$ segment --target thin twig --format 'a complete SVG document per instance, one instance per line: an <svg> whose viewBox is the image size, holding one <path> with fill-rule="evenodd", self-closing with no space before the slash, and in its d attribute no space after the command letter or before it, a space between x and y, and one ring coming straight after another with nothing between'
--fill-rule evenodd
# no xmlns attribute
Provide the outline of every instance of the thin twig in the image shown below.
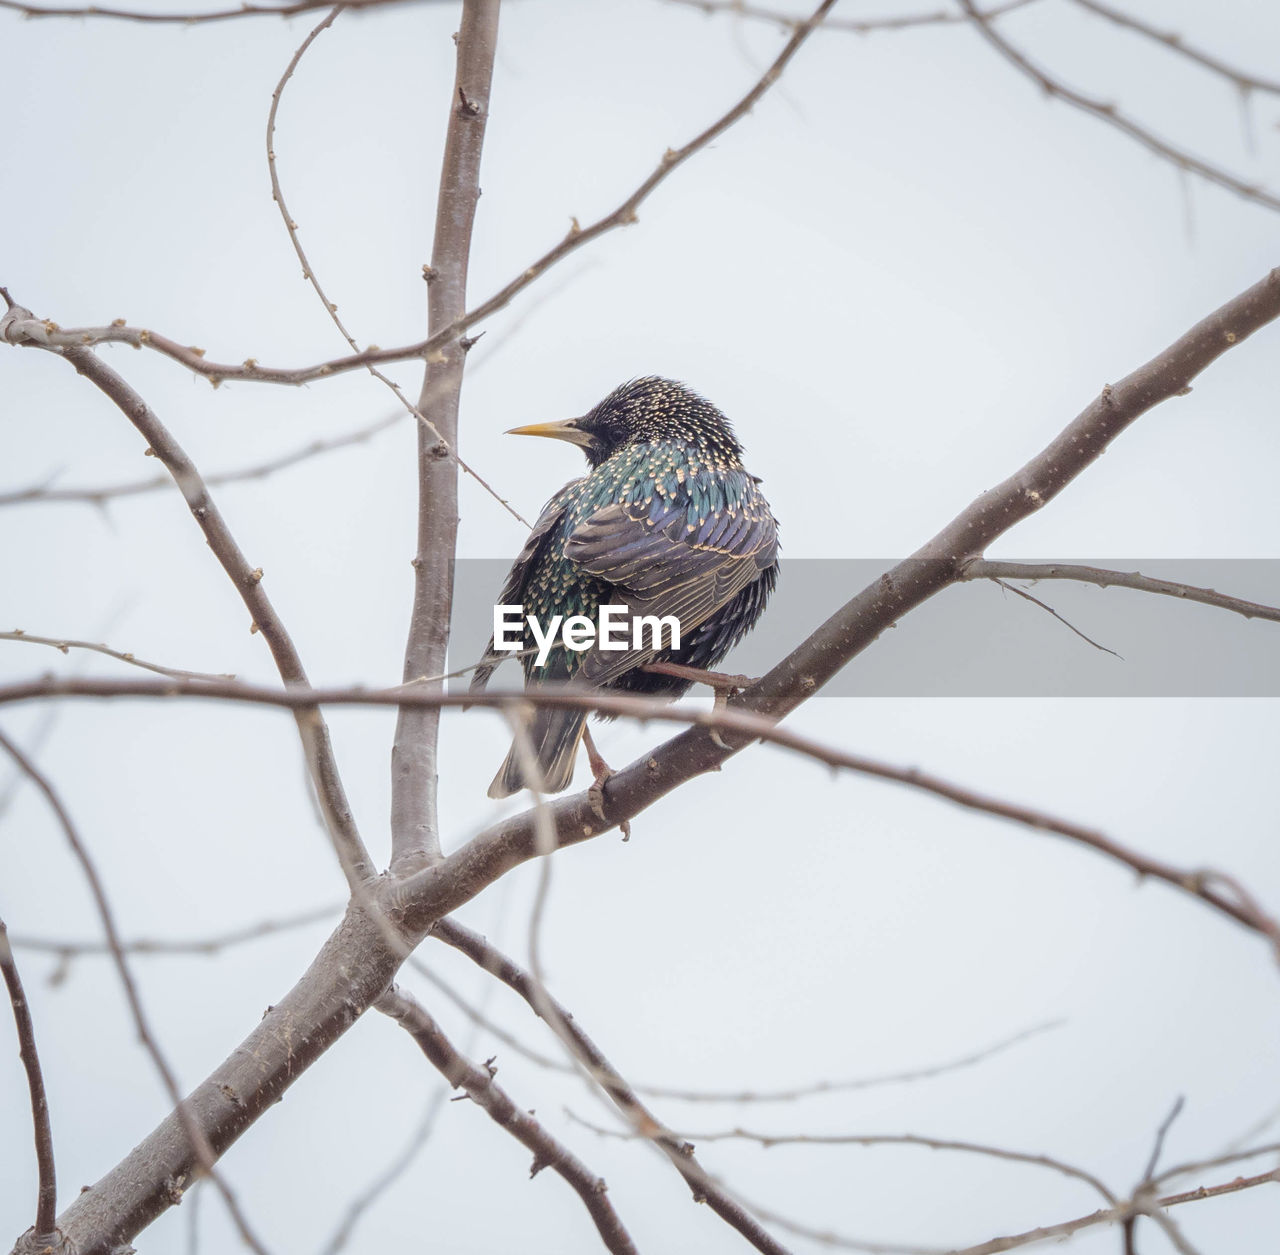
<svg viewBox="0 0 1280 1255"><path fill-rule="evenodd" d="M1256 184L1251 184L1223 169L1195 156L1167 141L1120 113L1113 103L1091 98L1065 85L1030 60L1024 53L996 31L988 17L979 10L972 0L958 0L980 35L1011 64L1040 87L1050 97L1056 98L1122 132L1176 168L1193 172L1205 180L1245 199L1273 210L1280 210L1280 198Z"/></svg>
<svg viewBox="0 0 1280 1255"><path fill-rule="evenodd" d="M379 999L375 1006L406 1029L426 1056L454 1088L460 1088L498 1124L534 1153L531 1175L550 1167L574 1189L589 1213L606 1248L617 1255L636 1255L635 1245L609 1199L606 1184L532 1116L520 1109L494 1080L492 1070L477 1067L457 1052L425 1009L408 995L394 988Z"/></svg>
<svg viewBox="0 0 1280 1255"><path fill-rule="evenodd" d="M1257 91L1280 96L1280 81L1261 77L1241 70L1202 50L1186 43L1182 36L1174 32L1161 31L1134 17L1095 0L1073 0L1077 5L1118 26L1135 32L1227 79L1241 92Z"/></svg>
<svg viewBox="0 0 1280 1255"><path fill-rule="evenodd" d="M1170 1128L1182 1110L1185 1102L1185 1097L1180 1095L1175 1101L1171 1109L1162 1122L1158 1129L1147 1165L1141 1183L1148 1183L1153 1181L1155 1173L1166 1138Z"/></svg>
<svg viewBox="0 0 1280 1255"><path fill-rule="evenodd" d="M217 1170L217 1157L198 1119L185 1100L176 1078L151 1030L126 958L104 886L89 852L54 786L16 744L0 730L0 746L39 790L53 812L86 878L141 1042L150 1056L203 1172L211 1179L221 1195L241 1239L258 1255L267 1255L266 1250L249 1225L235 1195ZM172 1187L179 1194L188 1182L172 1182Z"/></svg>
<svg viewBox="0 0 1280 1255"><path fill-rule="evenodd" d="M15 11L28 18L66 17L115 19L151 24L174 25L198 25L246 17L290 17L330 6L333 0L296 0L291 4L275 6L246 3L234 8L190 13L157 13L95 5L81 7L32 5L19 0L0 0L0 8ZM346 0L344 7L354 10L369 10L404 2L404 0Z"/></svg>
<svg viewBox="0 0 1280 1255"><path fill-rule="evenodd" d="M1280 622L1280 609L1188 584L1145 576L1138 572L1124 572L1085 565L1062 563L1025 563L1000 560L976 559L965 567L960 578L966 580L989 579L997 581L1019 579L1033 582L1043 580L1069 580L1094 584L1100 587L1116 586L1171 597L1224 609L1250 619L1255 618Z"/></svg>
<svg viewBox="0 0 1280 1255"><path fill-rule="evenodd" d="M862 34L895 31L938 25L958 24L967 21L966 16L947 10L860 19L832 16L824 22L824 29ZM667 0L667 2L699 10L707 14L722 14L742 18L769 22L789 30L795 29L803 19L783 11L738 0ZM989 20L999 17L1034 2L1034 0L1009 0L984 11Z"/></svg>
<svg viewBox="0 0 1280 1255"><path fill-rule="evenodd" d="M0 640L19 641L53 647L65 655L72 649L79 649L98 653L154 673L175 678L212 682L236 680L234 673L207 673L171 668L139 658L131 652L120 652L104 644L72 639L39 636L18 629L11 631L0 631Z"/></svg>
<svg viewBox="0 0 1280 1255"><path fill-rule="evenodd" d="M203 937L183 939L142 938L119 942L121 953L136 956L213 956L223 951L276 934L323 922L332 924L341 911L341 905L336 904L273 920L265 920L236 929ZM113 951L107 942L79 941L14 934L11 939L15 948L54 955L65 960L85 956L109 955Z"/></svg>
<svg viewBox="0 0 1280 1255"><path fill-rule="evenodd" d="M1102 652L1107 653L1119 659L1123 657L1116 651L1103 645L1091 638L1045 602L1030 593L996 577L987 576L996 584L1006 591L1026 600L1043 610L1087 643Z"/></svg>
<svg viewBox="0 0 1280 1255"><path fill-rule="evenodd" d="M1154 1179L1157 1184L1164 1184L1179 1177L1209 1171L1215 1168L1235 1164L1266 1155L1280 1155L1280 1142L1272 1142L1236 1151L1229 1152L1171 1167L1157 1174Z"/></svg>
<svg viewBox="0 0 1280 1255"><path fill-rule="evenodd" d="M1134 1198L1124 1201L1116 1207L1102 1210L1064 1222L1036 1228L1019 1234L996 1238L973 1246L953 1251L949 1255L998 1255L1002 1252L1047 1240L1071 1236L1096 1225L1122 1222L1133 1215L1193 1202L1280 1181L1280 1169L1250 1178L1237 1178L1230 1182L1146 1201Z"/></svg>
<svg viewBox="0 0 1280 1255"><path fill-rule="evenodd" d="M296 223L286 205L276 163L275 134L277 113L285 89L303 56L323 31L329 28L346 7L346 3L335 6L309 34L294 54L272 94L266 129L266 150L272 194L306 279L314 290L326 313L353 351L359 353L360 347L337 312L339 307L328 298L302 245ZM374 365L370 364L367 371L394 394L406 411L430 432L433 447L439 446L499 504L518 521L529 527L528 521L457 453L456 441L448 442L424 411L427 407L421 398L417 406L405 394L398 384Z"/></svg>
<svg viewBox="0 0 1280 1255"><path fill-rule="evenodd" d="M15 960L4 920L0 917L0 971L8 992L19 1044L19 1056L26 1072L31 1106L38 1179L37 1198L33 1236L37 1239L55 1233L57 1209L56 1165L48 1104L30 1009Z"/></svg>
<svg viewBox="0 0 1280 1255"><path fill-rule="evenodd" d="M762 1217L790 1232L829 1247L864 1252L868 1255L992 1255L1030 1245L1072 1236L1089 1228L1104 1224L1122 1224L1130 1218L1165 1208L1280 1181L1280 1170L1250 1178L1238 1178L1234 1181L1182 1194L1154 1199L1129 1198L1117 1204L1071 1220L1039 1227L1017 1234L997 1237L969 1247L928 1247L855 1238L831 1230L800 1222L762 1207L756 1209Z"/></svg>
<svg viewBox="0 0 1280 1255"><path fill-rule="evenodd" d="M1226 1195L1263 1184L1274 1183L1280 1184L1280 1167L1267 1172L1250 1177L1237 1177L1231 1181L1214 1186L1202 1187L1176 1194L1165 1196L1159 1200L1159 1206L1166 1207Z"/></svg>
<svg viewBox="0 0 1280 1255"><path fill-rule="evenodd" d="M903 1146L974 1154L1047 1168L1085 1183L1101 1195L1108 1204L1115 1205L1117 1198L1100 1179L1085 1170L1051 1156L1017 1151L995 1146L958 1140L934 1138L910 1134L864 1135L860 1134L772 1134L735 1128L706 1132L681 1131L680 1136L695 1145L705 1142L744 1141L757 1143L764 1148L804 1146ZM571 1119L602 1136L627 1138L633 1135L595 1125L570 1112Z"/></svg>
<svg viewBox="0 0 1280 1255"><path fill-rule="evenodd" d="M1053 1020L1028 1028L971 1053L940 1063L897 1072L840 1081L819 1081L811 1084L770 1091L710 1091L637 1084L634 1089L649 1096L693 1103L764 1104L790 1102L807 1098L931 1079L976 1065L1032 1037L1059 1027L1066 1021Z"/></svg>
<svg viewBox="0 0 1280 1255"><path fill-rule="evenodd" d="M206 486L212 488L240 482L262 479L280 470L286 469L328 452L356 445L406 420L407 414L399 411L335 437L314 440L278 456L238 469L204 475ZM97 487L57 488L47 483L0 494L0 507L15 505L71 503L105 507L109 501L172 488L172 478L165 473L152 477Z"/></svg>

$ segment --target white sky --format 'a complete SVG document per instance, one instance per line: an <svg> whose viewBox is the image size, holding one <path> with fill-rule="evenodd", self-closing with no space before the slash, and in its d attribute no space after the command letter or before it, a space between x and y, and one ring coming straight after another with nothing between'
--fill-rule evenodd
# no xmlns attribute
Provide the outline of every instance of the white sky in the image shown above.
<svg viewBox="0 0 1280 1255"><path fill-rule="evenodd" d="M658 190L633 227L583 250L487 327L463 401L463 453L529 516L581 463L568 446L503 439L508 426L580 413L625 378L654 372L687 380L731 415L783 525L784 558L900 557L1036 451L1094 396L1277 264L1275 214L1176 173L1121 136L1043 96L963 26L872 36L820 33L755 112ZM759 1110L657 1104L676 1128L915 1133L993 1142L1077 1161L1123 1192L1142 1174L1155 1129L1179 1093L1188 1105L1168 1138L1167 1162L1214 1153L1277 1105L1280 998L1265 945L1204 908L1070 846L758 748L640 816L628 846L610 836L558 857L544 945L550 985L629 1078L672 1086L763 1089L939 1063L1048 1019L1067 1023L983 1065L936 1080ZM1 16L8 123L0 134L0 279L20 302L68 327L125 317L227 360L303 365L344 351L300 271L270 197L262 139L271 90L313 17L177 29ZM37 748L99 860L126 935L199 935L340 900L342 879L309 807L290 721L271 711L83 704L64 707L44 740L39 708L0 710L0 726ZM790 721L798 730L1083 820L1170 863L1224 867L1279 907L1274 700L831 699L812 701ZM527 0L504 7L470 293L482 300L579 221L611 209L657 162L736 100L781 46L777 29L650 0ZM435 3L342 18L311 50L284 98L276 147L285 192L317 271L360 341L388 346L422 338L434 185L451 85L455 6ZM1273 326L1220 361L1182 398L1145 417L1058 500L1000 542L995 555L1089 559L1277 558L1277 330ZM99 640L170 665L271 680L271 661L175 492L113 504L0 509L0 627ZM408 422L360 447L215 494L320 684L397 679L409 602L414 520L412 434ZM226 1172L274 1253L319 1250L353 1194L394 1155L436 1083L402 1031L368 1016L225 1159ZM1093 1211L1087 1190L1045 1171L920 1151L707 1146L701 1160L752 1200L848 1236L948 1247ZM350 1247L563 1255L600 1249L577 1198L466 1102L445 1105L436 1137ZM1195 152L1280 189L1280 103L1260 96L1247 109L1222 81L1059 0L1040 0L1001 25L1036 59ZM148 1133L166 1105L107 964L85 959L55 988L48 959L23 959L49 1085L64 1205ZM104 354L145 395L207 473L238 468L393 411L377 381L353 374L301 390L207 385L157 356L114 347ZM0 487L110 484L157 470L118 411L50 354L0 352ZM289 987L326 931L320 925L207 960L138 961L145 1000L183 1082L199 1081ZM601 1172L641 1251L707 1255L746 1249L649 1153L572 1127L562 1109L603 1118L586 1092L482 1038L511 1093ZM15 934L98 936L84 885L47 813L28 787L0 818L0 911ZM1135 11L1260 74L1280 62L1280 10L1146 1ZM450 717L444 746L446 843L455 846L502 811L483 792L506 747L497 719ZM357 816L375 853L386 854L390 714L341 711L332 726ZM0 1065L0 1217L13 1235L29 1225L35 1189L24 1081L13 1050ZM1181 1209L1187 1235L1204 1250L1272 1251L1274 1190ZM462 914L522 958L534 869L523 868ZM461 554L508 558L522 528L464 479ZM3 676L118 666L0 641ZM611 761L627 763L657 736L611 724L598 737ZM488 1011L547 1054L556 1046L500 991ZM422 955L474 998L481 986L465 964L427 944ZM140 1249L175 1249L189 1204L141 1235ZM199 1212L208 1251L238 1241L211 1199ZM438 998L431 1004L459 1043L466 1022ZM873 17L893 6L844 0L836 12ZM1117 1248L1110 1231L1078 1239L1081 1253ZM1031 611L990 593L1015 626ZM1169 1247L1146 1225L1143 1255ZM1063 630L1053 649L1086 648Z"/></svg>

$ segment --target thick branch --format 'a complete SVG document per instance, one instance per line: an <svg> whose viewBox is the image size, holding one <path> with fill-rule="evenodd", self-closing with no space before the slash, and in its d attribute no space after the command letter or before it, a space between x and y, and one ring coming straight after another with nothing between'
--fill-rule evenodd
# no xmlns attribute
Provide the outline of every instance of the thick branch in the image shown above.
<svg viewBox="0 0 1280 1255"><path fill-rule="evenodd" d="M10 944L5 923L0 918L0 968L9 996L19 1044L19 1055L27 1076L30 1098L38 1174L37 1204L33 1234L36 1239L53 1234L55 1229L57 1193L55 1159L48 1105L29 1006Z"/></svg>
<svg viewBox="0 0 1280 1255"><path fill-rule="evenodd" d="M528 1113L519 1109L493 1078L493 1071L475 1066L454 1048L427 1011L417 1002L397 989L384 994L376 1006L408 1031L428 1059L454 1088L460 1088L494 1120L534 1154L531 1175L548 1167L562 1177L581 1198L606 1248L617 1255L637 1255L637 1249L608 1198L606 1183L590 1171L584 1163Z"/></svg>
<svg viewBox="0 0 1280 1255"><path fill-rule="evenodd" d="M220 1157L254 1122L280 1100L290 1085L333 1044L388 985L402 961L399 951L388 946L383 927L352 907L295 987L275 1006L217 1069L184 1100L185 1111L198 1123L215 1155ZM59 1218L58 1227L73 1244L77 1255L111 1255L177 1201L175 1188L191 1184L199 1163L176 1111L169 1114L148 1137L90 1189L80 1194Z"/></svg>
<svg viewBox="0 0 1280 1255"><path fill-rule="evenodd" d="M414 572L414 594L403 672L406 682L443 673L451 618L458 515L458 466L444 454L457 447L459 402L468 345L459 331L428 355L419 407L431 425L418 427L418 525ZM479 188L479 175L498 32L499 0L466 0L457 39L457 65L439 187L429 288L429 330L432 336L449 328L465 313L467 275ZM440 859L437 807L439 710L405 706L399 713L392 753L391 826L393 871ZM443 681L433 680L426 687L436 691Z"/></svg>

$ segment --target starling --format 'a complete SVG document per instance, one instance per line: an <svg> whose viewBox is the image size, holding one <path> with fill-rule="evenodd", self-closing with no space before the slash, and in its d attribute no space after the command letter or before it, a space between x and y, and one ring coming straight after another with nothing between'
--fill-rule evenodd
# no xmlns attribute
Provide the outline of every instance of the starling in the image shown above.
<svg viewBox="0 0 1280 1255"><path fill-rule="evenodd" d="M777 524L755 478L742 467L742 449L725 417L715 406L678 382L647 376L620 386L583 417L515 428L509 433L552 437L580 445L591 467L588 474L567 484L549 500L507 577L499 602L537 617L544 634L554 616L582 615L595 624L600 606L622 606L625 648L602 649L600 638L581 653L558 642L539 661L536 642L525 620L521 648L527 688L557 683L674 699L689 688L691 679L645 670L645 664L667 662L704 670L714 667L757 621L777 581ZM536 784L552 794L568 787L586 722L585 712L540 707L530 718L529 734L542 779L529 780L514 745L487 792L499 799ZM640 615L677 617L680 646L655 648L654 633L642 647L632 647L631 623ZM470 687L482 690L502 657L491 640Z"/></svg>

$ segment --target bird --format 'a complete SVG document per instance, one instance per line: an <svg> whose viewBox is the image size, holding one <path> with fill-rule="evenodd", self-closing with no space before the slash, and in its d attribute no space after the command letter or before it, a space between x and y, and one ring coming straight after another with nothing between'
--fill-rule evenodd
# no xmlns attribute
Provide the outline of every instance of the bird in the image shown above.
<svg viewBox="0 0 1280 1255"><path fill-rule="evenodd" d="M583 615L595 623L602 605L624 606L623 630L640 615L676 616L680 629L679 648L658 648L652 632L646 647L606 650L600 641L578 653L561 642L538 659L535 639L524 624L521 651L527 691L549 683L673 699L689 689L691 677L646 670L648 663L672 663L707 674L757 622L777 583L779 527L755 477L742 465L743 448L723 412L683 383L650 375L620 385L582 417L516 427L507 433L555 438L581 447L589 473L566 484L547 502L507 577L498 603L538 617L544 631L554 615ZM527 746L513 745L487 792L491 798L507 797L526 787L557 794L569 786L584 734L598 792L611 772L593 748L584 711L538 707L529 718ZM481 691L504 656L491 639L469 688ZM530 779L530 749L538 776Z"/></svg>

